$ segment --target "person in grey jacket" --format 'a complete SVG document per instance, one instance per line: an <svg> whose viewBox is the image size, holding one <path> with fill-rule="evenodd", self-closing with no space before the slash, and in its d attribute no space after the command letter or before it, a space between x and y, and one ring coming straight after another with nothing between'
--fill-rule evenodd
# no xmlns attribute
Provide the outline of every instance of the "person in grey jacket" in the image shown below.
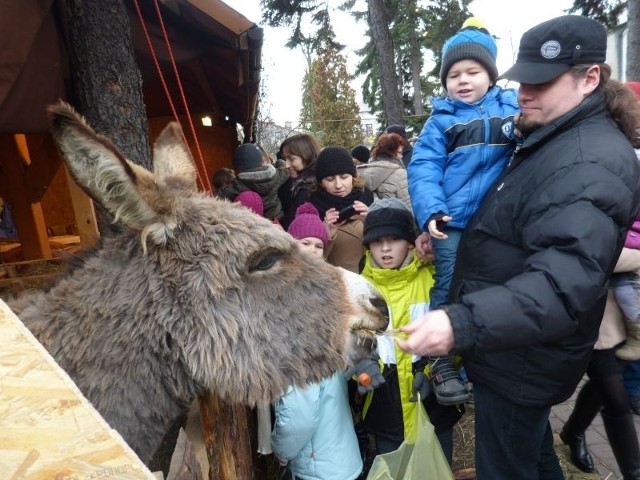
<svg viewBox="0 0 640 480"><path fill-rule="evenodd" d="M477 479L559 480L564 478L554 449L549 414L552 406L569 399L586 371L598 333L606 302L609 279L624 244L626 233L640 207L640 169L633 147L637 145L640 115L629 107L635 100L624 96L606 63L607 31L601 23L583 16L565 15L535 26L522 36L515 65L502 76L519 82L518 102L522 111L516 125L524 137L504 172L488 192L461 239L450 295L452 304L428 313L405 330L410 336L398 346L415 354L442 355L452 351L461 353L466 370L474 386Z"/></svg>
<svg viewBox="0 0 640 480"><path fill-rule="evenodd" d="M290 387L286 394L275 402L275 414L276 418L271 441L273 451L281 465L287 465L294 480L352 480L358 478L363 468L363 464L348 402L347 383L342 373L338 372L331 377L305 387Z"/></svg>
<svg viewBox="0 0 640 480"><path fill-rule="evenodd" d="M217 191L217 196L234 201L238 195L245 191L253 191L261 196L264 207L264 217L271 220L275 219L280 220L284 214L277 190L289 179L289 173L283 160L278 160L275 166L265 162L261 150L254 144L247 143L237 147L233 156L233 166L238 172L235 178L226 186Z"/></svg>
<svg viewBox="0 0 640 480"><path fill-rule="evenodd" d="M386 133L379 136L376 143L371 152L371 158L367 164L358 165L357 170L358 174L364 178L366 187L373 192L376 199L387 198L398 198L407 208L411 213L412 209L407 184L407 172L402 162L403 149L407 141L400 135L396 133Z"/></svg>

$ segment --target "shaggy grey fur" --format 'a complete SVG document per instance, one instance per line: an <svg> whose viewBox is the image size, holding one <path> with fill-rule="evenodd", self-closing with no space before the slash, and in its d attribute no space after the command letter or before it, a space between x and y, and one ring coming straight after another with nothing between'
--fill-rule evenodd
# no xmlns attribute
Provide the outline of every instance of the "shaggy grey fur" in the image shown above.
<svg viewBox="0 0 640 480"><path fill-rule="evenodd" d="M364 348L351 329L355 322L373 330L386 327L377 292L357 276L346 281L342 271L301 252L296 243L285 231L241 206L196 191L196 172L177 125L171 123L161 134L154 147L154 174L126 160L108 140L96 134L67 104L51 107L54 134L67 166L79 185L113 214L125 228L116 236L103 236L101 247L49 290L21 297L9 305L107 420L148 465L170 424L181 414L198 393L208 388L228 401L252 404L258 401L270 401L283 393L289 384L302 385L328 375L362 356Z"/></svg>

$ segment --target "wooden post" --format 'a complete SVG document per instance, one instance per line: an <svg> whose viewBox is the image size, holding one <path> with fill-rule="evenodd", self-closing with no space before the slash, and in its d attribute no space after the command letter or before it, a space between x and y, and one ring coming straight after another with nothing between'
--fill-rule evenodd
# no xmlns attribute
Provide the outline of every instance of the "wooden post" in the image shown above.
<svg viewBox="0 0 640 480"><path fill-rule="evenodd" d="M209 480L250 480L254 478L250 437L247 419L248 410L245 406L227 404L211 393L208 392L199 397L199 401L205 445L209 462Z"/></svg>
<svg viewBox="0 0 640 480"><path fill-rule="evenodd" d="M30 260L46 258L52 258L52 254L48 239L47 230L41 205L39 201L33 201L29 194L29 190L25 183L25 173L31 164L25 134L0 134L0 148L7 159L2 163L6 190L9 198L5 199L10 202L25 260Z"/></svg>
<svg viewBox="0 0 640 480"><path fill-rule="evenodd" d="M99 237L99 233L94 205L91 199L76 183L65 166L68 187L71 198L72 205L80 239L81 248L88 248L96 245Z"/></svg>

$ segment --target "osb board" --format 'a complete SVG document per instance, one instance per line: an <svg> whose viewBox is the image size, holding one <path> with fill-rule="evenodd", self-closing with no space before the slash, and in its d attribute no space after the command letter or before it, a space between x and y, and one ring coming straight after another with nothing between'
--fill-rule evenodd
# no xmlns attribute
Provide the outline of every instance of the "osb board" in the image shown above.
<svg viewBox="0 0 640 480"><path fill-rule="evenodd" d="M4 302L0 301L0 478L8 480L34 480L151 479L155 478L117 432L110 427L95 409L84 397L73 382Z"/></svg>

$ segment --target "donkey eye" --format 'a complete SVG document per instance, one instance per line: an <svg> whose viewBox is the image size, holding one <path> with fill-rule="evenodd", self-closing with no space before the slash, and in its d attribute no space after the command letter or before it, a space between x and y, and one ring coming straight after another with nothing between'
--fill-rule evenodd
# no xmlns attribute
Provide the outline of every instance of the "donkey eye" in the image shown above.
<svg viewBox="0 0 640 480"><path fill-rule="evenodd" d="M272 251L259 256L252 261L249 266L249 272L258 271L266 271L272 268L283 256L282 252Z"/></svg>

